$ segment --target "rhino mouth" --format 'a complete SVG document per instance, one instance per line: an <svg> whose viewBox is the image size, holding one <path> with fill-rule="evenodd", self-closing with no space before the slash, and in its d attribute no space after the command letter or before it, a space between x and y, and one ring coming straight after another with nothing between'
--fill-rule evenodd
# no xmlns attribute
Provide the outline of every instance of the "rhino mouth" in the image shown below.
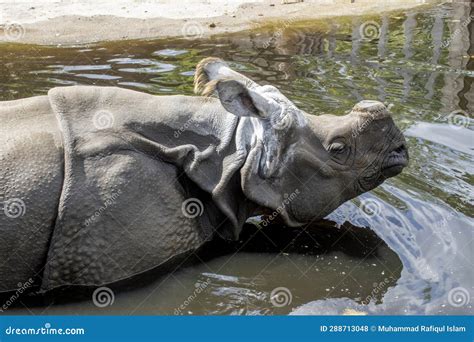
<svg viewBox="0 0 474 342"><path fill-rule="evenodd" d="M382 166L382 171L383 176L387 178L392 177L402 172L403 168L408 165L408 152L405 144L401 144L389 153Z"/></svg>

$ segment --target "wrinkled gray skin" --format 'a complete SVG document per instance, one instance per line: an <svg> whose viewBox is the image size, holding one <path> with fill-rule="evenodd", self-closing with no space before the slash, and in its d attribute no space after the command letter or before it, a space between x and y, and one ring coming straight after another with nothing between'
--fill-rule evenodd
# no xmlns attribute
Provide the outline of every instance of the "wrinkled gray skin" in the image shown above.
<svg viewBox="0 0 474 342"><path fill-rule="evenodd" d="M97 286L117 282L175 260L194 251L218 234L224 238L237 239L243 224L250 216L269 211L279 212L289 226L299 226L325 216L344 202L376 187L386 179L399 174L408 162L405 140L382 103L363 100L346 116L310 115L300 110L273 86L261 86L232 70L221 60L210 58L202 61L197 67L195 85L197 94L217 96L154 96L119 88L91 87L54 88L45 96L0 103L0 200L4 203L0 216L0 292L13 290L32 277L43 292L66 285Z"/></svg>

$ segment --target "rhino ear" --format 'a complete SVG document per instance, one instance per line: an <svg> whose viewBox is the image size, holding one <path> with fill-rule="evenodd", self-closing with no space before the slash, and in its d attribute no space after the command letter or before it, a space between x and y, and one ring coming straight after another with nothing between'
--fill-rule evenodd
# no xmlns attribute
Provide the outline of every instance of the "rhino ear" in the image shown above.
<svg viewBox="0 0 474 342"><path fill-rule="evenodd" d="M231 113L238 116L255 116L263 118L267 118L273 114L279 112L280 106L273 100L266 97L255 90L249 89L239 81L233 80L218 80L215 86L218 96L224 108Z"/></svg>
<svg viewBox="0 0 474 342"><path fill-rule="evenodd" d="M282 112L280 106L273 100L265 96L264 92L268 87L266 86L262 87L247 77L233 70L222 60L218 58L210 57L202 60L197 66L194 81L194 89L195 93L205 96L209 96L217 92L219 99L226 110L238 116L255 116L265 118L277 113Z"/></svg>
<svg viewBox="0 0 474 342"><path fill-rule="evenodd" d="M197 94L207 96L212 94L215 89L212 87L207 87L214 81L226 79L238 80L247 86L245 87L251 88L258 87L258 84L245 76L233 70L221 59L213 57L209 57L200 61L196 67L196 70L194 78L194 92Z"/></svg>

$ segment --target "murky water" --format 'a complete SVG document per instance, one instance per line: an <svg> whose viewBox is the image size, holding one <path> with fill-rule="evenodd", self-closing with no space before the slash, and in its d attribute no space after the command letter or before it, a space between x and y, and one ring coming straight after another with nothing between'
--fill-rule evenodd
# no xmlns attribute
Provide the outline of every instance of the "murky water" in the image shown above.
<svg viewBox="0 0 474 342"><path fill-rule="evenodd" d="M116 292L113 305L98 309L90 300L30 306L10 309L8 313L79 314L286 314L296 309L296 313L340 313L349 308L376 313L472 313L471 299L474 294L473 251L473 186L474 38L474 7L466 4L445 5L376 17L345 19L298 25L286 22L254 31L200 41L183 39L123 42L66 48L8 45L0 45L0 100L16 99L46 93L51 87L76 84L118 86L156 94L192 94L193 68L202 57L217 56L230 62L232 66L259 82L277 86L302 109L314 114L325 113L344 114L360 99L376 99L390 104L396 123L404 130L410 149L411 163L402 175L390 180L375 190L339 208L327 220L299 230L275 226L258 233L249 224L241 242L233 244L214 244L188 266L133 290ZM366 29L367 25L375 25L375 36ZM271 296L282 286L281 296Z"/></svg>

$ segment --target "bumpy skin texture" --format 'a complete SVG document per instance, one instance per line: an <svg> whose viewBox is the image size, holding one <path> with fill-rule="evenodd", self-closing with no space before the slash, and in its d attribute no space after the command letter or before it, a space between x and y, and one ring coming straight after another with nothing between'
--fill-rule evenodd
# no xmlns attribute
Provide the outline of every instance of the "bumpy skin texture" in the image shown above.
<svg viewBox="0 0 474 342"><path fill-rule="evenodd" d="M216 231L226 236L234 236L232 225L240 227L248 215L247 204L233 201L240 195L233 181L245 154L235 150L232 135L239 120L220 109L216 101L203 98L196 102L184 97L159 97L117 88L71 87L50 90L49 96L54 112L58 114L64 140L65 158L65 175L56 224L50 245L43 280L43 289L47 290L64 285L98 285L122 280L160 265L178 255L194 251L211 238ZM183 202L197 197L203 207L195 218L183 213ZM194 126L193 132L185 129L187 123ZM182 135L176 138L177 131ZM229 217L223 214L226 209Z"/></svg>
<svg viewBox="0 0 474 342"><path fill-rule="evenodd" d="M19 283L25 283L30 278L36 280L41 278L53 229L63 181L63 154L62 141L56 118L51 108L48 97L44 96L22 100L0 102L0 202L0 264L0 292L17 288Z"/></svg>
<svg viewBox="0 0 474 342"><path fill-rule="evenodd" d="M329 115L313 116L301 111L274 87L259 85L231 69L221 60L212 58L201 61L196 70L196 91L205 95L216 94L218 98L181 96L155 96L113 87L79 87L53 88L46 96L0 103L0 195L5 204L19 198L27 210L16 218L7 210L0 217L0 291L12 290L31 277L38 277L43 291L69 285L99 286L123 280L176 260L181 256L195 251L217 234L228 239L237 239L245 221L249 216L269 209L281 215L288 225L299 226L325 216L342 203L381 184L384 180L399 173L408 162L405 140L382 103L371 101L362 101L347 115L340 117Z"/></svg>
<svg viewBox="0 0 474 342"><path fill-rule="evenodd" d="M17 219L1 215L1 252L6 261L1 269L1 291L12 290L32 276L40 276L42 291L66 285L101 285L122 280L156 267L182 254L194 251L216 234L229 238L236 238L242 225L255 206L246 200L239 185L239 169L245 161L246 151L236 148L234 133L239 121L237 117L225 111L216 99L186 97L182 96L159 97L112 87L70 87L52 89L48 96L16 101L17 107L7 102L2 103L2 137L7 140L2 149L2 195L7 199L15 197L26 203L26 214ZM183 201L196 198L203 204L195 218L183 214Z"/></svg>

